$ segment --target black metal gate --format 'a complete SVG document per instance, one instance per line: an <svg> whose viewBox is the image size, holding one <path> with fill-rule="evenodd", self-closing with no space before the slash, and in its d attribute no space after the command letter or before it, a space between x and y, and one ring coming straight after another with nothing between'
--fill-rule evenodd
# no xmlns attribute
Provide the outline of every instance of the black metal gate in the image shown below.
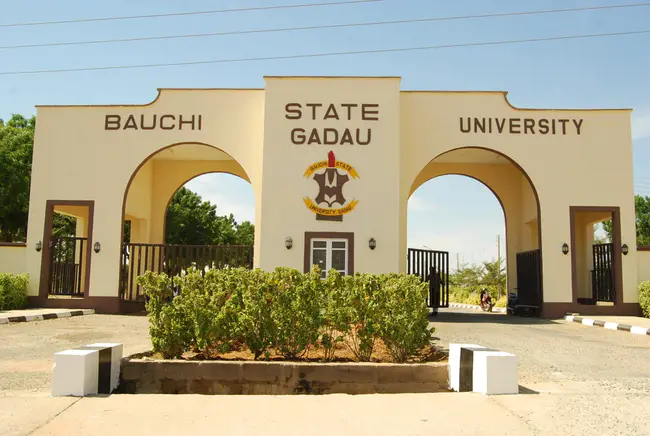
<svg viewBox="0 0 650 436"><path fill-rule="evenodd" d="M141 287L136 283L136 279L148 271L165 273L172 278L180 273L191 266L203 271L205 267L212 268L238 267L253 268L253 247L236 245L188 245L124 243L122 247L120 284L120 295L123 300L140 301L144 299Z"/></svg>
<svg viewBox="0 0 650 436"><path fill-rule="evenodd" d="M407 256L407 273L418 276L429 284L429 294L427 300L428 307L434 308L449 307L449 252L409 248Z"/></svg>
<svg viewBox="0 0 650 436"><path fill-rule="evenodd" d="M592 274L592 285L593 299L597 302L615 302L614 274L613 265L613 243L606 243L604 244L593 244L593 264L594 268L591 272Z"/></svg>
<svg viewBox="0 0 650 436"><path fill-rule="evenodd" d="M52 237L50 241L50 271L48 288L50 296L51 295L83 296L83 267L87 253L87 238L73 237Z"/></svg>
<svg viewBox="0 0 650 436"><path fill-rule="evenodd" d="M539 309L542 299L542 282L541 259L541 249L536 249L528 251L517 253L516 257L517 275L517 290L516 301L513 307L508 308L516 313L518 308L522 308L528 311L535 311Z"/></svg>

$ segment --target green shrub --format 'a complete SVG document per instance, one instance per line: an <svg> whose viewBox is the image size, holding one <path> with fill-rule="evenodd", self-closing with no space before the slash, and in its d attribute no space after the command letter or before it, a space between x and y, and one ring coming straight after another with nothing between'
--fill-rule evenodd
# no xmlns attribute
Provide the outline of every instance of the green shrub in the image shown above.
<svg viewBox="0 0 650 436"><path fill-rule="evenodd" d="M288 359L296 359L312 348L323 347L325 361L335 358L336 345L344 340L359 361L370 361L377 339L383 340L395 361L402 363L430 342L432 332L428 328L428 310L425 303L426 285L415 277L396 274L385 275L359 274L343 277L335 270L330 271L326 280L321 280L321 271L317 268L305 275L291 268L278 268L272 272L234 268L201 271L191 268L173 280L181 292L172 299L172 279L166 275L149 272L136 279L147 297L146 306L149 318L151 339L154 352L159 352L166 358L176 358L193 348L210 356L216 353L224 353L242 345L247 346L257 360L262 356L269 358L273 350Z"/></svg>
<svg viewBox="0 0 650 436"><path fill-rule="evenodd" d="M358 273L353 276L346 276L344 282L346 292L342 316L342 322L351 329L346 333L350 336L351 351L359 361L370 361L371 357L378 334L379 320L382 315L377 293L381 285L381 278L375 275Z"/></svg>
<svg viewBox="0 0 650 436"><path fill-rule="evenodd" d="M180 286L182 297L179 301L191 324L192 341L198 350L208 355L218 352L228 352L233 348L234 342L239 339L238 325L240 312L242 307L240 286L247 276L244 269L207 270L204 276L202 271L190 267L183 276L175 280L175 284Z"/></svg>
<svg viewBox="0 0 650 436"><path fill-rule="evenodd" d="M502 297L498 299L495 303L495 307L503 308L507 307L507 296L502 296Z"/></svg>
<svg viewBox="0 0 650 436"><path fill-rule="evenodd" d="M278 267L271 275L273 291L271 298L271 311L276 330L276 336L274 340L274 346L285 358L292 359L297 357L309 348L317 343L322 320L323 282L320 278L320 274L313 272L302 274L297 270L289 268Z"/></svg>
<svg viewBox="0 0 650 436"><path fill-rule="evenodd" d="M639 284L639 303L641 307L643 315L647 318L650 318L650 281L645 281Z"/></svg>
<svg viewBox="0 0 650 436"><path fill-rule="evenodd" d="M163 273L146 272L143 276L137 277L137 282L143 289L144 294L149 298L146 304L150 326L149 330L154 352L160 352L164 358L176 358L189 348L192 341L192 325L183 307L184 299L179 296L170 301L172 296L171 279Z"/></svg>
<svg viewBox="0 0 650 436"><path fill-rule="evenodd" d="M425 300L428 290L428 285L415 276L408 276L396 274L391 274L382 277L382 286L378 289L377 298L380 306L378 324L378 333L396 362L404 362L431 341L433 330L429 329L428 315L429 311Z"/></svg>
<svg viewBox="0 0 650 436"><path fill-rule="evenodd" d="M21 274L17 275L8 273L0 273L0 310L12 310L21 309L27 306L28 300L27 288L29 281L29 274Z"/></svg>
<svg viewBox="0 0 650 436"><path fill-rule="evenodd" d="M324 350L324 358L328 361L334 358L336 344L344 341L350 330L350 325L348 321L348 315L346 312L346 283L343 276L336 270L332 269L328 274L324 288L323 299L324 297L323 306L324 310L321 331L322 331L320 345ZM316 266L314 272L320 275L320 270Z"/></svg>
<svg viewBox="0 0 650 436"><path fill-rule="evenodd" d="M269 358L269 350L274 344L274 340L277 336L277 329L274 322L271 309L271 302L274 295L274 289L269 280L269 275L261 270L253 270L244 275L246 279L237 285L237 291L234 298L240 298L242 309L239 315L239 332L245 344L254 355L256 360L263 355Z"/></svg>

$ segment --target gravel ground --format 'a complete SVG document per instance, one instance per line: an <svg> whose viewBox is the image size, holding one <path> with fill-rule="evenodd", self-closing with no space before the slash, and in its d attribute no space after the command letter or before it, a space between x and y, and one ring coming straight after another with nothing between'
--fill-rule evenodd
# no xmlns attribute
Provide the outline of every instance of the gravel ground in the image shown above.
<svg viewBox="0 0 650 436"><path fill-rule="evenodd" d="M51 391L51 378L53 363L53 353L96 342L120 342L124 344L124 355L145 351L151 348L148 336L148 326L146 317L137 315L124 316L104 315L86 315L76 317L0 325L0 396L13 396L48 395Z"/></svg>
<svg viewBox="0 0 650 436"><path fill-rule="evenodd" d="M519 355L519 379L523 395L490 397L506 410L520 417L534 434L564 434L631 435L650 434L650 346L650 337L608 330L563 321L551 321L453 309L441 311L433 320L437 336L446 347L450 342L475 343Z"/></svg>

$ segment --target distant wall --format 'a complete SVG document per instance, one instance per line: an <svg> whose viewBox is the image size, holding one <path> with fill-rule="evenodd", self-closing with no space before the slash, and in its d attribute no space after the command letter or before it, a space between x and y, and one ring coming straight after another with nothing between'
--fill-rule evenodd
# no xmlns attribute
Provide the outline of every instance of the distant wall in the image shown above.
<svg viewBox="0 0 650 436"><path fill-rule="evenodd" d="M21 274L26 272L25 260L26 248L26 244L0 244L0 273L6 273Z"/></svg>
<svg viewBox="0 0 650 436"><path fill-rule="evenodd" d="M644 247L638 247L637 250L638 278L639 283L650 280L650 246L646 246Z"/></svg>

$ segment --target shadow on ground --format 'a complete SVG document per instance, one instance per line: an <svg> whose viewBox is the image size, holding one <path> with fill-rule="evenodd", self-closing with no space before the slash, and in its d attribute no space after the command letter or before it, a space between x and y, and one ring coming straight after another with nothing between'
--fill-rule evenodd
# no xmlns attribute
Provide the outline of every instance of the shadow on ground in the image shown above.
<svg viewBox="0 0 650 436"><path fill-rule="evenodd" d="M559 320L552 320L534 317L517 316L495 313L491 313L479 312L475 313L457 312L445 312L440 312L436 315L429 315L428 321L438 323L461 324L483 323L517 325L547 325L558 324Z"/></svg>

